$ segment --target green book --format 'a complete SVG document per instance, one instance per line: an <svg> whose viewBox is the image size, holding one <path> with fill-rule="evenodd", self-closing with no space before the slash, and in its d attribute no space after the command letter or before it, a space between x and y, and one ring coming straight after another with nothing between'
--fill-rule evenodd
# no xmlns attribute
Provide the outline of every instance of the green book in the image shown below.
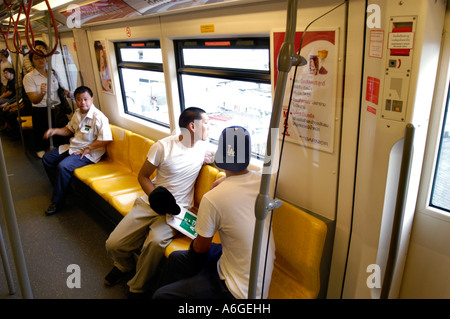
<svg viewBox="0 0 450 319"><path fill-rule="evenodd" d="M174 216L172 215L167 215L167 221L168 225L174 228L192 239L196 238L197 234L195 230L195 226L197 221L197 216L192 213L184 208L180 207L181 209L180 214Z"/></svg>

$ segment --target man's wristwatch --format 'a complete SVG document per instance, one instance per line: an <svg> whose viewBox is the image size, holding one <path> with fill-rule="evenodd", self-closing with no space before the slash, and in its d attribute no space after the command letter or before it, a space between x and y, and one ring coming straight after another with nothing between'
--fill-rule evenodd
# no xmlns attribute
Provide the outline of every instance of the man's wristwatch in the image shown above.
<svg viewBox="0 0 450 319"><path fill-rule="evenodd" d="M83 150L83 151L87 149L89 152L91 150L89 146L86 146Z"/></svg>

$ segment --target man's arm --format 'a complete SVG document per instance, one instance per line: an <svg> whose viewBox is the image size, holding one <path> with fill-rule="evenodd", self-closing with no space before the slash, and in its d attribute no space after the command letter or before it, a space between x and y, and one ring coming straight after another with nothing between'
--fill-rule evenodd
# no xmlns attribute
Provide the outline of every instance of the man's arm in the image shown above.
<svg viewBox="0 0 450 319"><path fill-rule="evenodd" d="M138 181L146 195L148 196L155 188L155 187L150 179L150 177L156 169L157 167L152 164L147 160L146 160L142 166L139 172L138 177Z"/></svg>
<svg viewBox="0 0 450 319"><path fill-rule="evenodd" d="M44 134L44 138L47 139L54 135L67 136L69 136L73 134L68 128L66 125L65 127L59 128L51 128L47 130Z"/></svg>
<svg viewBox="0 0 450 319"><path fill-rule="evenodd" d="M1 96L0 94L0 98L7 98L11 96L13 92L11 91L5 91Z"/></svg>
<svg viewBox="0 0 450 319"><path fill-rule="evenodd" d="M96 140L84 148L82 151L74 153L76 155L77 155L81 154L81 158L82 158L87 154L91 154L91 150L103 147L113 141L110 141Z"/></svg>
<svg viewBox="0 0 450 319"><path fill-rule="evenodd" d="M202 237L202 236L197 234L197 236L192 245L193 250L197 253L206 253L209 249L212 241L212 237Z"/></svg>

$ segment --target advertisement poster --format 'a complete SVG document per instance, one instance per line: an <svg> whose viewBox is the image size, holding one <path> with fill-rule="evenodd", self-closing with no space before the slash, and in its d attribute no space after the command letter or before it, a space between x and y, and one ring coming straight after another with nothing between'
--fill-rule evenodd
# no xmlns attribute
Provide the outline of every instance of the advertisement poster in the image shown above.
<svg viewBox="0 0 450 319"><path fill-rule="evenodd" d="M112 85L112 82L110 70L104 40L98 40L94 42L94 46L96 58L99 74L102 91L106 93L114 93Z"/></svg>
<svg viewBox="0 0 450 319"><path fill-rule="evenodd" d="M331 31L308 31L303 39L301 54L307 61L306 65L298 67L294 79L295 67L292 67L288 75L285 92L280 127L280 135L282 135L286 125L286 141L327 152L332 153L334 148L335 114L337 78L337 30ZM273 43L274 61L277 61L278 54L284 39L285 32L273 32ZM295 45L297 54L303 32L296 32ZM274 76L274 86L276 83L278 70L276 68ZM290 101L289 117L286 117Z"/></svg>
<svg viewBox="0 0 450 319"><path fill-rule="evenodd" d="M79 4L71 4L59 12L65 16L69 20L77 19L76 24L78 28L82 25L118 19L129 18L145 15L155 15L167 12L189 10L194 7L199 8L218 6L224 4L241 2L243 0L94 0L82 2Z"/></svg>

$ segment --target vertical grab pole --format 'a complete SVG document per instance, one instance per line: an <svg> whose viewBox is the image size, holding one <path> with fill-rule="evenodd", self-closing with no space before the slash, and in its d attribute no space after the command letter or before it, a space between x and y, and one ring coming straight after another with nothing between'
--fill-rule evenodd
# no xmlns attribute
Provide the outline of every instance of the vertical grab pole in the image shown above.
<svg viewBox="0 0 450 319"><path fill-rule="evenodd" d="M52 122L51 113L52 107L51 90L52 78L53 74L52 69L52 56L51 54L48 58L48 64L47 62L48 67L47 90L47 106L48 128L52 128ZM48 32L49 40L49 47L52 47L52 38L50 22L50 14L48 10L47 13ZM53 139L51 136L49 139L50 145L50 149L53 149Z"/></svg>
<svg viewBox="0 0 450 319"><path fill-rule="evenodd" d="M8 178L4 156L1 140L0 138L0 187L3 210L5 215L5 219L12 247L14 259L16 265L19 282L21 288L22 296L27 299L31 299L33 298L27 270L18 227Z"/></svg>
<svg viewBox="0 0 450 319"><path fill-rule="evenodd" d="M19 127L20 136L22 143L22 145L24 149L25 152L26 150L22 127L22 121L20 107L20 99L22 96L22 92L19 92L20 85L19 84L19 75L15 73L16 91L16 98L17 108ZM17 52L16 57L15 70L19 70L19 60L20 56L19 52Z"/></svg>
<svg viewBox="0 0 450 319"><path fill-rule="evenodd" d="M6 278L9 291L10 296L11 295L15 294L15 289L12 277L11 270L9 266L9 262L2 232L1 227L0 228L0 256L2 259L3 266L5 273Z"/></svg>
<svg viewBox="0 0 450 319"><path fill-rule="evenodd" d="M251 263L248 298L255 299L256 295L261 245L265 219L269 211L280 206L282 202L270 200L268 195L270 184L271 173L274 160L270 159L268 154L274 154L271 143L272 137L272 130L278 133L278 130L288 73L293 65L300 63L301 59L295 52L295 45L294 45L296 26L297 12L297 0L288 0L288 4L286 28L285 38L279 53L277 66L279 71L276 86L267 144L259 195L258 195L255 206L255 218L256 216Z"/></svg>

